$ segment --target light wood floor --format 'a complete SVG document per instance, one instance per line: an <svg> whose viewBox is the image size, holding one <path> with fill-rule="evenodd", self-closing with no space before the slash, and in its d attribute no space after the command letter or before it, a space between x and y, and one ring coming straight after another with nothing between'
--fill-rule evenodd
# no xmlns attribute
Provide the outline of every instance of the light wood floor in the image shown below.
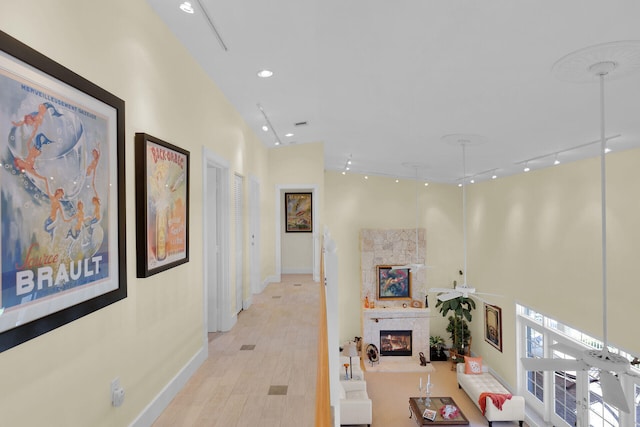
<svg viewBox="0 0 640 427"><path fill-rule="evenodd" d="M312 281L311 275L282 275L282 282L268 285L264 292L253 296L253 306L239 314L238 322L230 332L210 334L209 357L156 421L152 427L179 427L183 426L230 427L256 426L267 427L313 427L314 423L317 348L319 284ZM408 396L416 396L420 373L383 373L366 372L367 388L373 403L373 427L408 427L417 425L409 418ZM436 370L431 376L435 395L452 396L469 419L472 427L488 425L486 421L464 392L458 390L454 372L450 371L448 362L434 362ZM493 423L497 427L509 427L518 423Z"/></svg>

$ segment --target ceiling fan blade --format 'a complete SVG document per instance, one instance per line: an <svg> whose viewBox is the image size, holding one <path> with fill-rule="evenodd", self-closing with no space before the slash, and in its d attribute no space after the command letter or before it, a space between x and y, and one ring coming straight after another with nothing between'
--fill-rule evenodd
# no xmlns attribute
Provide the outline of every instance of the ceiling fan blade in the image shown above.
<svg viewBox="0 0 640 427"><path fill-rule="evenodd" d="M621 411L629 413L630 411L622 386L618 377L607 371L600 371L600 383L602 390L603 400L607 403L616 407Z"/></svg>
<svg viewBox="0 0 640 427"><path fill-rule="evenodd" d="M457 298L458 297L462 295L458 292L450 292L450 293L438 295L437 299L444 302L447 301Z"/></svg>
<svg viewBox="0 0 640 427"><path fill-rule="evenodd" d="M586 364L580 360L564 359L540 358L521 358L523 366L527 371L573 371L586 370L587 368Z"/></svg>
<svg viewBox="0 0 640 427"><path fill-rule="evenodd" d="M573 357L578 358L584 353L580 350L575 349L575 348L565 344L558 342L557 342L550 346L551 349Z"/></svg>

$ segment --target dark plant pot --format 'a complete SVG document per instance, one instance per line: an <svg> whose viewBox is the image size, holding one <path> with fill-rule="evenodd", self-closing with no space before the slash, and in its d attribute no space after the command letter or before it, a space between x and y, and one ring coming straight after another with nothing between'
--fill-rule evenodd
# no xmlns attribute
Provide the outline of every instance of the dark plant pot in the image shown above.
<svg viewBox="0 0 640 427"><path fill-rule="evenodd" d="M442 350L440 352L435 348L430 348L430 360L433 361L445 361L448 359L446 354L447 353Z"/></svg>

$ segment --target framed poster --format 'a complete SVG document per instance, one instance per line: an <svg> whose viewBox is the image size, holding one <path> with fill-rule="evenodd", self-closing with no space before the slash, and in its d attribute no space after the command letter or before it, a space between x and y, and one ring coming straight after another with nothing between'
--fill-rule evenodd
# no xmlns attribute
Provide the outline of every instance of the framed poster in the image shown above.
<svg viewBox="0 0 640 427"><path fill-rule="evenodd" d="M0 154L1 169L0 190L2 194L0 240L2 263L0 306L0 351L6 350L127 297L125 242L124 127L124 101L0 31Z"/></svg>
<svg viewBox="0 0 640 427"><path fill-rule="evenodd" d="M312 193L285 193L285 212L286 232L313 232L312 219Z"/></svg>
<svg viewBox="0 0 640 427"><path fill-rule="evenodd" d="M136 169L137 277L147 277L189 261L189 168L190 152L145 133L135 133Z"/></svg>
<svg viewBox="0 0 640 427"><path fill-rule="evenodd" d="M501 308L484 303L485 313L485 341L497 349L502 353L502 331L501 312Z"/></svg>
<svg viewBox="0 0 640 427"><path fill-rule="evenodd" d="M390 265L377 265L377 291L379 300L411 300L411 277L409 268L394 268Z"/></svg>

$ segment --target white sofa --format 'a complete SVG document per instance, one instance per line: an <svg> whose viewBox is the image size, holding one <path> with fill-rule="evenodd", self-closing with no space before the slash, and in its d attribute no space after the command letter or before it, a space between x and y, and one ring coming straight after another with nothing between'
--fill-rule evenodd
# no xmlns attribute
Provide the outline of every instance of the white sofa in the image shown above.
<svg viewBox="0 0 640 427"><path fill-rule="evenodd" d="M457 379L459 388L463 389L480 410L479 396L484 392L504 394L509 392L497 379L490 374L487 365L482 365L482 374L465 374L465 363L457 363ZM488 425L491 426L493 421L518 421L520 426L522 427L525 415L525 404L523 396L513 396L503 403L502 409L497 408L490 397L486 396L486 408L484 415L488 421Z"/></svg>
<svg viewBox="0 0 640 427"><path fill-rule="evenodd" d="M368 396L366 388L366 381L350 380L348 381L340 381L340 421L341 425L360 425L365 424L370 427L372 420L372 403Z"/></svg>

